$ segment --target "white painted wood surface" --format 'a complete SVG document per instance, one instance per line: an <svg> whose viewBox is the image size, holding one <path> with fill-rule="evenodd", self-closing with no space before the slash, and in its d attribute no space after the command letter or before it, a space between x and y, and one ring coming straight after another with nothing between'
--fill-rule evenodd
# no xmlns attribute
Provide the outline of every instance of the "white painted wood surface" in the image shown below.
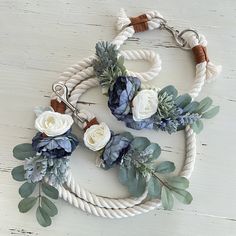
<svg viewBox="0 0 236 236"><path fill-rule="evenodd" d="M1 73L0 100L0 128L1 132L0 147L0 236L10 235L39 236L55 235L60 236L71 235L117 235L122 236L131 235L182 235L207 235L236 235L236 158L235 153L236 121L236 71L235 66L236 56L236 2L232 0L217 1L209 0L190 1L184 0L175 1L167 0L163 1L149 0L144 1L72 0L53 1L49 0L0 0L0 69ZM158 210L133 218L118 220L109 220L88 215L61 200L57 201L59 215L54 218L52 226L46 229L39 226L35 219L34 210L26 214L19 213L17 207L20 198L18 194L19 183L11 180L10 170L19 163L12 156L12 147L18 143L30 141L35 132L33 125L34 120L33 107L37 105L48 105L51 89L51 84L67 66L93 53L95 43L100 39L111 40L116 34L114 27L117 13L120 7L124 7L130 15L134 16L150 9L157 9L168 19L171 24L181 29L188 27L195 27L207 37L209 44L209 56L212 61L223 66L223 72L216 82L205 87L201 97L208 95L212 97L215 103L221 105L221 112L216 118L205 122L205 129L198 137L198 147L196 164L190 188L195 200L189 207L177 203L173 211ZM138 48L153 49L160 54L163 62L163 71L153 84L161 86L173 83L182 92L187 91L192 81L194 70L191 54L177 49L169 33L154 31L137 35L127 42L123 48ZM71 159L72 168L78 180L85 186L96 193L112 196L126 196L127 192L117 181L116 170L106 172L95 167L95 155L81 146L74 154ZM183 133L170 135L150 131L132 132L137 135L146 135L163 146L163 158L173 159L179 170L184 156L184 140ZM87 101L94 101L98 103L92 108L101 120L105 121L115 130L126 130L124 126L111 117L106 106L106 98L101 95L97 87L82 98ZM147 68L147 65L128 63L128 67L134 70ZM81 132L74 130L81 138Z"/></svg>

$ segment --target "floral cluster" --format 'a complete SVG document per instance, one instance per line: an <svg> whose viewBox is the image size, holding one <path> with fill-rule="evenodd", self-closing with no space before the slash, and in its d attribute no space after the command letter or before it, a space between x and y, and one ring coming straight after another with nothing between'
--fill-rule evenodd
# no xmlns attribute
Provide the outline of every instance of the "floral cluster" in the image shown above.
<svg viewBox="0 0 236 236"><path fill-rule="evenodd" d="M185 128L188 125L192 126L196 132L200 132L203 125L201 119L204 118L211 118L218 113L220 107L216 107L209 109L212 104L212 100L208 97L199 102L193 102L191 96L187 94L181 95L178 96L177 90L171 85L166 87L159 91L155 89L142 89L140 79L132 76L128 76L123 64L123 59L118 57L118 52L114 45L108 43L100 42L96 44L96 52L97 58L94 62L94 69L102 87L106 87L108 98L108 106L110 109L112 114L119 120L124 121L127 127L138 130L146 128L165 131L169 133L172 133ZM115 70L118 73L114 73Z"/></svg>
<svg viewBox="0 0 236 236"><path fill-rule="evenodd" d="M84 140L85 145L92 150L99 152L102 167L107 170L115 166L119 167L119 181L126 186L132 196L137 197L141 196L147 188L149 197L162 199L163 205L165 209L171 209L173 206L173 196L185 204L190 204L192 200L192 196L186 189L188 188L189 184L188 180L184 177L172 176L167 176L167 174L172 172L176 169L174 163L169 161L157 162L158 157L160 156L161 150L160 146L155 143L151 143L146 137L135 137L128 132L116 134L110 130L105 123L93 125L85 131ZM179 196L184 196L183 198L179 198Z"/></svg>
<svg viewBox="0 0 236 236"><path fill-rule="evenodd" d="M15 180L20 181L25 181L25 183L20 187L19 192L22 198L18 206L20 212L26 212L32 208L38 200L38 207L36 213L36 218L41 225L45 227L51 225L51 218L57 214L57 209L54 204L47 196L53 199L57 199L59 194L56 187L63 184L67 180L69 167L69 157L76 148L78 144L78 139L71 132L71 127L73 123L73 119L68 115L55 112L50 108L37 108L36 113L37 117L35 121L35 128L39 131L32 140L32 143L26 143L17 145L13 150L14 157L20 160L24 160L24 165L16 167L12 170L12 175ZM39 192L37 197L31 195L34 191L37 184L38 186ZM42 191L45 195L44 197Z"/></svg>
<svg viewBox="0 0 236 236"><path fill-rule="evenodd" d="M71 127L73 123L73 120L70 115L62 114L52 111L45 111L39 115L35 121L35 128L39 131L36 135L32 140L32 148L36 153L35 157L31 157L26 159L25 163L24 168L26 172L25 175L28 182L36 182L40 181L45 177L47 177L48 181L51 185L55 186L63 184L66 180L67 175L69 167L68 162L68 158L75 149L78 144L78 139L71 132Z"/></svg>

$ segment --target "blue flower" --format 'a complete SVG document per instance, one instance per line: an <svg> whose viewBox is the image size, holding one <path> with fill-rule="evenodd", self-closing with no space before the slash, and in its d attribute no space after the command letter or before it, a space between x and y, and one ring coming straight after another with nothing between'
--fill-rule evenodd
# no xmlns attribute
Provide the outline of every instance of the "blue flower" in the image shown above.
<svg viewBox="0 0 236 236"><path fill-rule="evenodd" d="M124 119L124 121L127 127L137 130L140 130L145 128L148 129L152 129L153 127L154 120L154 116L150 117L151 118L144 119L141 121L136 121L133 119L133 115L131 114L127 115Z"/></svg>
<svg viewBox="0 0 236 236"><path fill-rule="evenodd" d="M39 153L43 156L50 158L61 158L66 156L70 156L71 154L75 149L78 144L79 143L77 138L71 133L71 129L69 131L62 135L53 137L44 137L42 133L38 132L32 141L32 145L34 150Z"/></svg>
<svg viewBox="0 0 236 236"><path fill-rule="evenodd" d="M109 88L108 95L109 96L108 105L113 115L119 120L123 120L126 115L130 113L131 109L130 103L134 97L136 93L140 88L141 84L141 82L138 78L130 76L121 76L116 79L116 80L114 84Z"/></svg>
<svg viewBox="0 0 236 236"><path fill-rule="evenodd" d="M105 169L109 169L110 168L116 164L118 164L121 162L122 158L127 152L130 144L133 139L133 137L130 133L126 132L124 133L113 135L112 136L110 140L107 144L104 149L104 151L101 157L102 160L105 165Z"/></svg>

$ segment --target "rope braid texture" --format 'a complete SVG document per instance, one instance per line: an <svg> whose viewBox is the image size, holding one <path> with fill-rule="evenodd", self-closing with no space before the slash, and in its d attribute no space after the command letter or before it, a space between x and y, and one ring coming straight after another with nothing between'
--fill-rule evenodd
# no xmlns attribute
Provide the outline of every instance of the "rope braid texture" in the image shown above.
<svg viewBox="0 0 236 236"><path fill-rule="evenodd" d="M161 202L159 199L145 200L147 196L147 189L140 198L123 198L119 199L99 196L89 191L76 182L72 174L70 172L65 187L58 186L59 196L74 206L84 211L97 216L109 218L121 218L133 216L148 212L161 206ZM97 56L93 55L73 65L65 70L60 76L58 81L66 85L70 94L69 98L69 102L76 107L78 107L78 101L82 95L90 88L99 86L99 81L93 77L94 73L92 65L93 61ZM196 66L196 75L192 87L188 93L193 99L197 97L206 81L214 80L221 70L221 66L216 66L209 61L206 52L207 41L202 34L198 39L195 34L185 34L184 38L192 50L195 56ZM134 36L134 33L149 30L160 29L163 22L163 18L159 12L155 11L151 11L138 17L132 18L127 17L123 9L121 9L117 23L117 27L121 32L113 39L111 43L116 45L117 49L130 37ZM126 60L147 60L151 65L149 71L140 73L128 71L128 75L136 76L144 83L149 81L157 76L161 69L161 61L159 57L155 52L146 50L128 50L119 52ZM186 155L182 169L178 175L189 179L193 171L196 157L196 135L188 125L185 130L185 135ZM82 123L75 119L75 121L81 129L84 129L92 120L96 118L94 114L84 109L80 109L78 115L86 121ZM57 98L55 94L52 94L52 99L51 103L55 102ZM71 114L70 110L66 109L66 114ZM146 84L143 86L150 86Z"/></svg>

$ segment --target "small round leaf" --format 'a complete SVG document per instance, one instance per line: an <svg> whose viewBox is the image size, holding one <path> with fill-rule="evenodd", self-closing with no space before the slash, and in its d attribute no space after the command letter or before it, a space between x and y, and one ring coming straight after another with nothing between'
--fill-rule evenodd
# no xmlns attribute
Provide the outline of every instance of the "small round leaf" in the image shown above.
<svg viewBox="0 0 236 236"><path fill-rule="evenodd" d="M12 171L11 173L14 180L19 181L24 181L25 179L25 175L24 177L25 173L24 166L22 165L15 167Z"/></svg>
<svg viewBox="0 0 236 236"><path fill-rule="evenodd" d="M30 210L35 204L37 200L37 198L35 197L27 197L29 198L25 198L20 201L18 205L19 211L23 213L24 213Z"/></svg>
<svg viewBox="0 0 236 236"><path fill-rule="evenodd" d="M163 186L162 189L161 193L161 197L162 205L165 210L171 210L173 208L174 200L171 192L167 187Z"/></svg>
<svg viewBox="0 0 236 236"><path fill-rule="evenodd" d="M189 180L184 177L178 176L172 176L174 177L170 177L166 180L168 180L168 185L175 188L181 189L185 189L189 187Z"/></svg>
<svg viewBox="0 0 236 236"><path fill-rule="evenodd" d="M185 204L190 204L192 202L193 198L191 194L187 191L182 189L175 189L173 190L172 191L172 192L176 198L177 199L182 203Z"/></svg>
<svg viewBox="0 0 236 236"><path fill-rule="evenodd" d="M54 199L58 199L59 194L58 190L54 187L46 183L42 183L42 189L45 194L46 195L51 198Z"/></svg>
<svg viewBox="0 0 236 236"><path fill-rule="evenodd" d="M33 192L36 186L36 184L35 183L31 183L25 182L19 189L19 193L22 198L25 198L30 196Z"/></svg>
<svg viewBox="0 0 236 236"><path fill-rule="evenodd" d="M36 213L36 217L38 222L41 226L46 227L51 225L51 219L49 215L47 213L43 208L39 206L37 209Z"/></svg>
<svg viewBox="0 0 236 236"><path fill-rule="evenodd" d="M163 174L169 173L174 171L175 170L175 166L173 162L167 161L165 161L163 162L158 165L157 166L155 169L156 172Z"/></svg>
<svg viewBox="0 0 236 236"><path fill-rule="evenodd" d="M58 214L58 211L56 206L52 201L47 198L43 196L42 195L41 202L42 207L50 217L52 217Z"/></svg>
<svg viewBox="0 0 236 236"><path fill-rule="evenodd" d="M13 155L16 159L21 160L25 160L23 159L31 157L35 156L36 152L33 150L32 145L33 144L27 143L22 143L24 144L20 144L14 147L13 151Z"/></svg>

